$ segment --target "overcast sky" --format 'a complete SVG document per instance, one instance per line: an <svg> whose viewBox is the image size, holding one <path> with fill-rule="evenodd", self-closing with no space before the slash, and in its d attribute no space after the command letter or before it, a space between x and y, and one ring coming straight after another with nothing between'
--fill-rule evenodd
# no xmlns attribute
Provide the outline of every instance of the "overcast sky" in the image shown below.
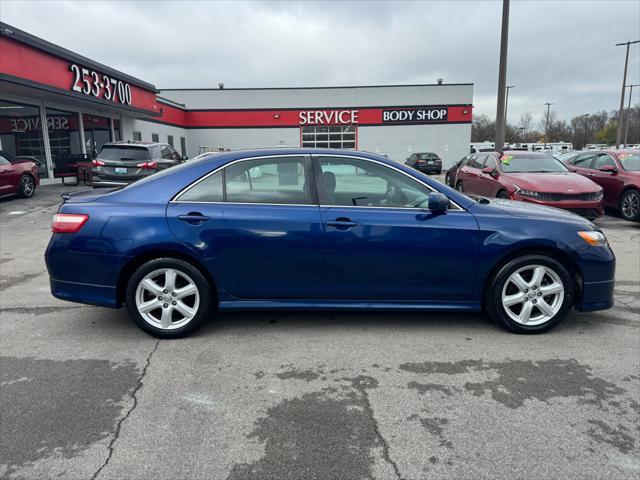
<svg viewBox="0 0 640 480"><path fill-rule="evenodd" d="M2 21L163 88L212 87L223 81L226 87L315 86L434 83L438 77L452 83L473 82L476 112L495 117L502 1L388 1L184 2L154 1L62 2L2 0L0 11ZM509 121L516 123L521 113L529 111L539 118L549 100L560 117L567 119L578 114L619 107L625 47L614 47L615 43L640 39L640 0L562 1L511 1L508 84L516 85L509 98ZM640 44L631 47L628 83L640 83ZM634 91L634 104L640 100L640 88Z"/></svg>

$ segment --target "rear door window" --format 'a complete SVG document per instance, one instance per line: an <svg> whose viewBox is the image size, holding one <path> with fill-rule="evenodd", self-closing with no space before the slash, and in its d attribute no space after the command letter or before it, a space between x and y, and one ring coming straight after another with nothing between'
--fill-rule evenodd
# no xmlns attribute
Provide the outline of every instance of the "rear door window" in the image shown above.
<svg viewBox="0 0 640 480"><path fill-rule="evenodd" d="M304 156L294 157L274 157L262 159L240 161L225 168L225 179L226 201L234 203L295 204L311 204L308 188L310 184L305 177Z"/></svg>
<svg viewBox="0 0 640 480"><path fill-rule="evenodd" d="M181 195L178 199L178 201L185 202L221 202L224 200L223 181L223 172L219 171L196 184Z"/></svg>
<svg viewBox="0 0 640 480"><path fill-rule="evenodd" d="M577 156L575 159L571 160L571 164L577 167L584 168L590 168L593 161L594 155L593 153L588 153Z"/></svg>

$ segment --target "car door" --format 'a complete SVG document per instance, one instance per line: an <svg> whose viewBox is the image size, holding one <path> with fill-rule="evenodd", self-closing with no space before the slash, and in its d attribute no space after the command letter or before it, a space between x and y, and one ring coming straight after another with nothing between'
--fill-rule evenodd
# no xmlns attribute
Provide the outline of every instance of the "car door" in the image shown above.
<svg viewBox="0 0 640 480"><path fill-rule="evenodd" d="M234 297L245 299L312 299L321 297L322 253L322 230L314 186L310 178L310 158L300 155L282 155L272 157L252 158L235 161L190 187L169 204L167 211L168 222L176 237L194 251L199 252L221 287Z"/></svg>
<svg viewBox="0 0 640 480"><path fill-rule="evenodd" d="M607 153L598 153L593 164L593 168L587 173L587 177L604 188L604 205L611 207L617 207L620 195L624 186L624 182L618 174L618 167L614 159ZM604 166L611 166L616 170L603 172L598 170Z"/></svg>
<svg viewBox="0 0 640 480"><path fill-rule="evenodd" d="M464 170L464 178L463 183L464 187L464 191L473 194L479 194L482 188L481 169L487 155L483 153L475 156L467 165Z"/></svg>
<svg viewBox="0 0 640 480"><path fill-rule="evenodd" d="M498 172L497 165L497 158L492 154L487 154L482 165L476 181L477 183L477 194L490 197L495 197L501 186L494 176ZM484 173L482 170L487 167L493 168L494 174Z"/></svg>
<svg viewBox="0 0 640 480"><path fill-rule="evenodd" d="M475 217L456 206L446 214L435 215L425 209L430 189L408 174L375 160L342 156L314 156L314 173L316 178L324 233L323 246L324 256L323 291L325 299L361 301L467 301L472 292L478 248L478 229Z"/></svg>
<svg viewBox="0 0 640 480"><path fill-rule="evenodd" d="M0 155L0 195L4 195L8 194L13 193L17 190L18 180L16 172L16 167L7 159L4 156Z"/></svg>

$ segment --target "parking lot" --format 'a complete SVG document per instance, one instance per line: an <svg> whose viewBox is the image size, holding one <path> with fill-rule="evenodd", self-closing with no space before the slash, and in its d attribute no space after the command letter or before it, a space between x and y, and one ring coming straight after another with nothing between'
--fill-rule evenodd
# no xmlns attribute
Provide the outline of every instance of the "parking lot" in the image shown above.
<svg viewBox="0 0 640 480"><path fill-rule="evenodd" d="M0 478L153 479L400 479L445 478L626 479L640 476L640 226L610 215L595 221L605 232L618 259L615 309L583 315L573 311L555 331L537 337L507 334L478 314L361 312L221 314L187 340L159 341L137 330L125 312L63 302L51 297L43 256L60 193L79 187L41 187L33 199L0 199Z"/></svg>

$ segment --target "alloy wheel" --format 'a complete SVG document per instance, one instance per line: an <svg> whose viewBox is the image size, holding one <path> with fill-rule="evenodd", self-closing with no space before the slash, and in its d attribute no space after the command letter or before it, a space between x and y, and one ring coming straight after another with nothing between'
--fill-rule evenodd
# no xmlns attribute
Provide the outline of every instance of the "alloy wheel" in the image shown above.
<svg viewBox="0 0 640 480"><path fill-rule="evenodd" d="M636 218L640 212L640 193L632 190L625 193L622 199L621 204L621 211L623 216L627 219L632 219Z"/></svg>
<svg viewBox="0 0 640 480"><path fill-rule="evenodd" d="M144 320L154 327L164 330L175 330L188 324L197 315L200 302L200 293L195 283L187 274L172 268L166 268L153 271L148 274L139 282L135 296L136 308Z"/></svg>
<svg viewBox="0 0 640 480"><path fill-rule="evenodd" d="M555 271L548 267L541 265L527 265L514 272L505 283L502 292L502 304L506 313L513 321L526 326L534 326L542 324L553 318L562 308L565 292L563 282Z"/></svg>
<svg viewBox="0 0 640 480"><path fill-rule="evenodd" d="M22 177L21 184L21 191L24 196L29 197L33 194L34 190L34 183L33 178L28 175L26 175Z"/></svg>

